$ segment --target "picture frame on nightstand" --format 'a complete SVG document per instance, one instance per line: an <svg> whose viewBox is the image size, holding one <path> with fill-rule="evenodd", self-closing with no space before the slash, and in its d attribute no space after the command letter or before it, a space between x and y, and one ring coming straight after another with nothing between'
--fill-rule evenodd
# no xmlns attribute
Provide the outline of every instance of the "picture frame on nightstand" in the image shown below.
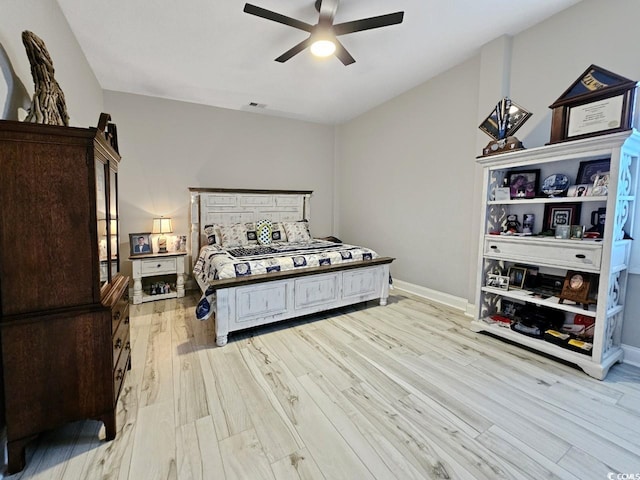
<svg viewBox="0 0 640 480"><path fill-rule="evenodd" d="M153 245L150 237L152 233L148 232L142 233L129 233L130 252L130 256L147 255L153 253Z"/></svg>

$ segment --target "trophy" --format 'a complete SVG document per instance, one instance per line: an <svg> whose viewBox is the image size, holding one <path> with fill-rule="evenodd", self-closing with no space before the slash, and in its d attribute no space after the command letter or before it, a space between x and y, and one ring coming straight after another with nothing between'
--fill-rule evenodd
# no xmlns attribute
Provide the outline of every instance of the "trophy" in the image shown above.
<svg viewBox="0 0 640 480"><path fill-rule="evenodd" d="M525 122L532 114L513 102L508 97L504 97L479 127L483 131L493 139L483 150L483 156L485 156L523 149L522 143L513 135Z"/></svg>

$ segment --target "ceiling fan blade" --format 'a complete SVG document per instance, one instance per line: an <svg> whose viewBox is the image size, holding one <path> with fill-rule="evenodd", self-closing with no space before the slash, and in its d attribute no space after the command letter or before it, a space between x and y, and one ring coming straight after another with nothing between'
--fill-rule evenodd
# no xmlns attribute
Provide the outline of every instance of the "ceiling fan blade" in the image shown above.
<svg viewBox="0 0 640 480"><path fill-rule="evenodd" d="M355 60L341 43L335 38L336 47L335 56L346 66L351 65L349 64L355 63Z"/></svg>
<svg viewBox="0 0 640 480"><path fill-rule="evenodd" d="M335 25L333 28L335 35L341 35L366 30L378 28L401 23L403 20L404 12L396 12L394 13L358 20L343 23Z"/></svg>
<svg viewBox="0 0 640 480"><path fill-rule="evenodd" d="M274 60L281 63L285 62L308 47L312 43L311 38L307 38L287 51Z"/></svg>
<svg viewBox="0 0 640 480"><path fill-rule="evenodd" d="M332 25L338 8L339 0L321 0L320 6L319 17L319 24L326 25Z"/></svg>
<svg viewBox="0 0 640 480"><path fill-rule="evenodd" d="M246 3L243 11L246 13L277 22L286 25L308 32L312 31L313 26L304 22L298 20L272 11L247 3Z"/></svg>

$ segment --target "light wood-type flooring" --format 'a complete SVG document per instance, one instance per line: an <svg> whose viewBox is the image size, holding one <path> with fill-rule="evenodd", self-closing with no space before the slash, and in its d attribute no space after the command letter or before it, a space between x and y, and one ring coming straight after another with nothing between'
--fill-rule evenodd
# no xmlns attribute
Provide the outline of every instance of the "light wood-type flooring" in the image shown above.
<svg viewBox="0 0 640 480"><path fill-rule="evenodd" d="M9 479L129 479L133 480L202 479L222 480L295 479L536 479L606 480L611 472L640 474L640 369L623 364L614 366L605 381L598 381L573 368L468 329L468 320L458 312L394 290L385 308L371 302L356 307L229 336L229 345L216 348L211 321L199 322L194 317L195 296L132 306L132 367L119 402L117 439L105 444L102 424L94 421L77 422L40 436L27 450L27 468Z"/></svg>

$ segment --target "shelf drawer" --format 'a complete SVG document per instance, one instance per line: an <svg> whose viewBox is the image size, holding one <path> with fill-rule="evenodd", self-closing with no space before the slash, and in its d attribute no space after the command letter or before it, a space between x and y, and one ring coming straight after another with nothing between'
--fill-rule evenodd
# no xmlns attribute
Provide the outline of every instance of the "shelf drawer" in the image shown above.
<svg viewBox="0 0 640 480"><path fill-rule="evenodd" d="M570 240L564 241L548 239L541 240L517 238L513 239L500 237L485 239L484 252L485 257L530 264L590 271L599 271L601 265L602 251L602 244Z"/></svg>
<svg viewBox="0 0 640 480"><path fill-rule="evenodd" d="M141 265L141 272L143 276L158 275L165 274L176 273L176 260L175 256L170 258L154 259L142 260Z"/></svg>

